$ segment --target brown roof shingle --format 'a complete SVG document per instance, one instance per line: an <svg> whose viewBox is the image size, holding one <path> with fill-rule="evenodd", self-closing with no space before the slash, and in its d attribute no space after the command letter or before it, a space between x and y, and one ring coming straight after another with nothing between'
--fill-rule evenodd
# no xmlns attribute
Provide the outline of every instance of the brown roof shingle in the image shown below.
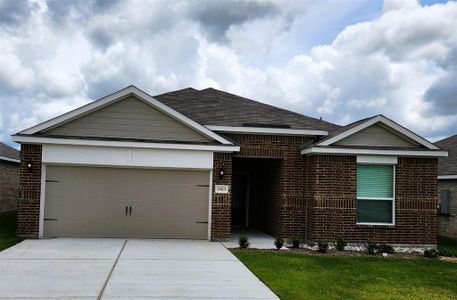
<svg viewBox="0 0 457 300"><path fill-rule="evenodd" d="M19 151L5 144L0 142L0 156L2 156L10 158L20 160Z"/></svg>
<svg viewBox="0 0 457 300"><path fill-rule="evenodd" d="M438 176L447 175L457 175L457 134L452 136L451 136L442 140L435 142L436 145L443 149L448 151L448 157L443 158L439 158L438 167Z"/></svg>
<svg viewBox="0 0 457 300"><path fill-rule="evenodd" d="M237 127L246 126L267 126L275 127L286 126L295 129L304 129L332 131L341 127L335 124L313 118L246 98L212 88L198 90L191 88L187 88L155 96L154 97L165 104L201 124L206 125L229 126Z"/></svg>

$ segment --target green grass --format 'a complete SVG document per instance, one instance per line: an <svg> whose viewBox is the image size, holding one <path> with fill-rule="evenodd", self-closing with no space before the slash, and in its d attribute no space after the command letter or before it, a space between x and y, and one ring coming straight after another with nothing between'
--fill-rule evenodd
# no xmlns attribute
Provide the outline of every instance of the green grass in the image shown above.
<svg viewBox="0 0 457 300"><path fill-rule="evenodd" d="M453 253L454 256L457 256L457 239L455 239L439 236L438 239L438 248L444 248L448 250Z"/></svg>
<svg viewBox="0 0 457 300"><path fill-rule="evenodd" d="M235 255L282 299L439 299L457 299L457 263L422 258L414 259L403 259L375 257L327 256L313 256L293 253L277 252L234 251Z"/></svg>
<svg viewBox="0 0 457 300"><path fill-rule="evenodd" d="M16 221L17 217L16 213L4 213L0 215L0 251L10 247L18 243L24 239L16 236Z"/></svg>

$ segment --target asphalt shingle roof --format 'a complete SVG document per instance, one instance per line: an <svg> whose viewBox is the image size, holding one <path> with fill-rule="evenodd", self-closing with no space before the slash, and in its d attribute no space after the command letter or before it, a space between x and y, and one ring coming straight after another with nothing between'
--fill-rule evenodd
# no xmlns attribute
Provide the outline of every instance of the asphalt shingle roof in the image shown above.
<svg viewBox="0 0 457 300"><path fill-rule="evenodd" d="M17 150L5 144L0 142L0 156L2 156L10 158L19 160L20 158L19 153L21 153Z"/></svg>
<svg viewBox="0 0 457 300"><path fill-rule="evenodd" d="M438 165L438 176L447 175L457 175L457 134L452 136L451 136L442 140L435 142L436 145L441 148L448 151L448 157L439 158Z"/></svg>
<svg viewBox="0 0 457 300"><path fill-rule="evenodd" d="M280 127L285 126L288 128L332 131L341 127L332 123L313 118L280 108L212 88L198 90L191 88L187 88L155 96L154 97L165 104L201 124L206 125L227 126L240 127L244 126L259 127Z"/></svg>

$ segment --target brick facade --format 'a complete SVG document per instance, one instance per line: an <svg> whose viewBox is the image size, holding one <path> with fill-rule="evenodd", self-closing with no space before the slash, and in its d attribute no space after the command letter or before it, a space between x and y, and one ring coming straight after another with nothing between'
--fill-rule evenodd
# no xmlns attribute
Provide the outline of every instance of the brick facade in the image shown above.
<svg viewBox="0 0 457 300"><path fill-rule="evenodd" d="M450 210L449 215L440 215L438 219L439 224L438 226L439 230L439 235L450 237L457 238L457 180L438 180L438 191L445 190L450 190Z"/></svg>
<svg viewBox="0 0 457 300"><path fill-rule="evenodd" d="M1 160L0 161L0 213L3 212L14 210L17 208L17 193L19 186L19 163Z"/></svg>
<svg viewBox="0 0 457 300"><path fill-rule="evenodd" d="M326 240L333 241L340 237L350 242L359 243L369 241L382 243L399 244L436 245L437 225L436 207L437 203L436 189L437 185L437 160L428 158L398 158L398 163L396 167L395 224L390 226L356 225L356 156L323 156L317 155L308 157L305 170L306 185L305 190L308 186L310 191L306 193L307 205L307 219L308 223L307 238L311 240Z"/></svg>
<svg viewBox="0 0 457 300"><path fill-rule="evenodd" d="M356 225L356 173L357 165L355 156L301 156L299 149L300 145L309 141L309 137L226 134L226 137L232 139L242 147L240 153L214 153L213 192L217 184L232 186L232 158L271 158L276 160L277 179L271 190L271 206L267 209L270 213L271 234L286 238L298 237L316 241L321 240L333 241L340 236L350 242L363 242L370 241L397 244L436 244L437 224L436 206L437 202L437 160L429 158L398 158L396 169L396 213L395 226L368 226ZM18 235L38 238L41 172L41 146L23 144L21 150L20 182L18 216ZM212 194L211 239L216 240L226 240L230 238L231 228L231 194ZM27 170L28 162L32 162L32 171ZM220 179L219 172L224 169L224 176Z"/></svg>
<svg viewBox="0 0 457 300"><path fill-rule="evenodd" d="M18 215L17 234L24 237L37 238L39 233L40 197L41 180L42 146L40 145L36 145L22 144L20 153L21 161L19 179L20 186L18 196ZM32 164L32 170L30 171L27 167L28 162Z"/></svg>
<svg viewBox="0 0 457 300"><path fill-rule="evenodd" d="M232 170L232 153L214 153L213 176L213 184L212 189L213 193L212 197L211 218L211 240L227 240L230 238L231 230L231 192ZM218 194L214 193L215 185L226 185L230 186L228 194ZM220 178L220 172L223 168L224 176Z"/></svg>

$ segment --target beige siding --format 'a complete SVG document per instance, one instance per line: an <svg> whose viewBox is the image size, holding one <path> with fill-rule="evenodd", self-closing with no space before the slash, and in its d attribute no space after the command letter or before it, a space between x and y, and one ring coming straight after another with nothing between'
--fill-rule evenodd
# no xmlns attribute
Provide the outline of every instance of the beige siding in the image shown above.
<svg viewBox="0 0 457 300"><path fill-rule="evenodd" d="M180 238L206 239L208 231L208 219L209 171L194 171L131 169L86 167L47 166L46 181L44 236L106 237ZM129 208L126 216L126 207ZM132 211L130 215L130 206Z"/></svg>
<svg viewBox="0 0 457 300"><path fill-rule="evenodd" d="M348 146L371 146L375 147L379 146L384 147L406 147L408 148L420 146L415 142L411 141L405 137L403 138L378 125L373 125L356 133L344 139L333 144L333 145Z"/></svg>
<svg viewBox="0 0 457 300"><path fill-rule="evenodd" d="M77 119L45 132L46 135L96 137L141 139L198 142L206 142L210 141L209 139L185 125L166 115L147 104L133 97L122 100Z"/></svg>

